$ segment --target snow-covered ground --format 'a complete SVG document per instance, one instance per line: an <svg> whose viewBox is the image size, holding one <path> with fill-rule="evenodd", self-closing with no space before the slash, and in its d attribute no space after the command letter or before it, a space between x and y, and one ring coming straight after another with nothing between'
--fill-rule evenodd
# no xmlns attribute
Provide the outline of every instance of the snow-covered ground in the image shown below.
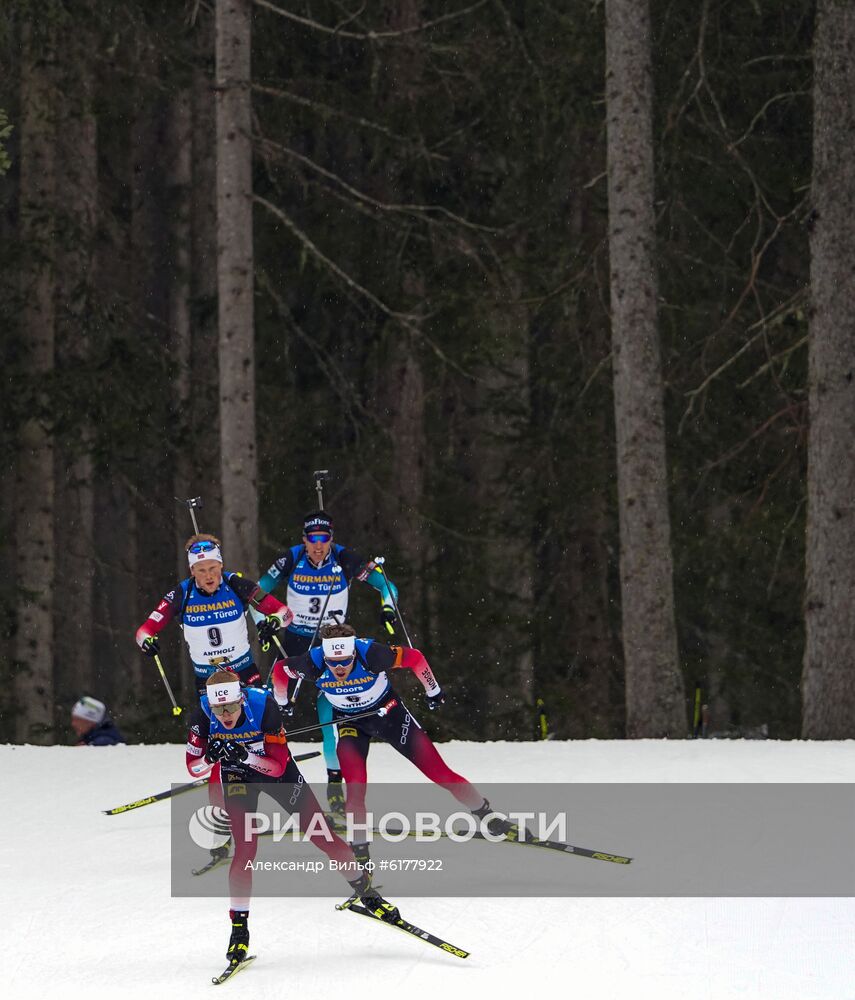
<svg viewBox="0 0 855 1000"><path fill-rule="evenodd" d="M4 996L11 998L208 998L216 988L251 1000L345 997L349 1000L451 1000L482 997L570 997L582 1000L791 1000L855 1000L855 902L850 899L408 899L402 907L407 917L472 952L464 962L367 920L334 910L333 899L257 899L251 909L252 951L260 955L254 966L223 987L212 987L209 977L222 970L229 930L225 900L170 898L169 805L161 802L121 816L105 817L100 810L142 797L185 779L183 746L163 746L90 749L18 747L0 746L1 772L9 776L2 867L4 898ZM448 743L441 750L451 766L476 782L855 782L855 743L700 741ZM384 781L413 781L418 774L388 746L371 747L370 778ZM323 763L319 758L302 765L309 781L325 781ZM556 855L556 865L588 863ZM295 744L294 752L316 747Z"/></svg>

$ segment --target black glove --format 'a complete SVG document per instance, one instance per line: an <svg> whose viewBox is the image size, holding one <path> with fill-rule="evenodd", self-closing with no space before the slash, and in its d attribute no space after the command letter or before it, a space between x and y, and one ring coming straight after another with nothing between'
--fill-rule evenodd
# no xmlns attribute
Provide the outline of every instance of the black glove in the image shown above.
<svg viewBox="0 0 855 1000"><path fill-rule="evenodd" d="M383 605L381 615L384 626L390 636L395 636L395 625L397 618L394 608L387 605Z"/></svg>
<svg viewBox="0 0 855 1000"><path fill-rule="evenodd" d="M240 763L246 760L248 754L246 748L239 742L226 740L219 738L209 739L205 755L205 759L210 763Z"/></svg>
<svg viewBox="0 0 855 1000"><path fill-rule="evenodd" d="M445 703L445 696L443 691L439 690L435 695L427 695L426 698L429 710L434 711L438 709L441 705Z"/></svg>
<svg viewBox="0 0 855 1000"><path fill-rule="evenodd" d="M225 753L227 742L219 738L209 739L205 754L205 760L212 764L220 762Z"/></svg>
<svg viewBox="0 0 855 1000"><path fill-rule="evenodd" d="M290 702L285 705L279 705L280 716L284 719L290 719L294 716L295 708L294 703Z"/></svg>
<svg viewBox="0 0 855 1000"><path fill-rule="evenodd" d="M269 616L259 623L257 627L258 636L262 643L268 643L279 629L281 626L279 619L274 616Z"/></svg>
<svg viewBox="0 0 855 1000"><path fill-rule="evenodd" d="M248 752L245 746L241 743L234 741L226 743L220 759L222 763L233 764L239 764L245 762L248 756Z"/></svg>
<svg viewBox="0 0 855 1000"><path fill-rule="evenodd" d="M158 654L159 650L159 644L157 638L153 636L149 636L144 639L140 648L144 654L152 657Z"/></svg>

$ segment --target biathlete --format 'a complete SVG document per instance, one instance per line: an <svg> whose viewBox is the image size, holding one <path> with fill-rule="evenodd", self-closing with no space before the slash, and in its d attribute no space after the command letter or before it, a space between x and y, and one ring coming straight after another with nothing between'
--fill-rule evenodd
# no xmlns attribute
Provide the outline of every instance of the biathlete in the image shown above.
<svg viewBox="0 0 855 1000"><path fill-rule="evenodd" d="M167 593L136 632L136 640L142 651L151 657L159 651L157 635L173 618L181 625L194 668L197 690L203 691L208 677L216 670L225 668L236 672L242 685L261 685L261 679L250 648L246 619L246 611L251 608L259 614L258 635L267 642L278 629L291 623L293 616L288 607L266 592L255 582L237 573L224 572L220 541L213 535L196 534L185 543L191 575Z"/></svg>
<svg viewBox="0 0 855 1000"><path fill-rule="evenodd" d="M301 677L313 682L329 701L338 724L338 754L346 787L346 810L359 825L365 822L366 763L371 739L379 739L391 745L434 782L443 786L480 820L493 813L488 801L468 780L450 769L429 737L391 686L387 674L391 669L411 669L420 680L425 690L428 708L435 711L444 701L444 694L423 654L415 648L389 646L370 639L357 638L354 628L347 624L325 626L321 631L322 644L302 656L279 660L274 667L274 692L278 702L284 697L288 680ZM508 820L494 814L487 822L487 829L493 834L507 833L512 826ZM367 842L356 842L353 846L357 859L364 864L369 858ZM354 721L347 717L378 709L383 713Z"/></svg>
<svg viewBox="0 0 855 1000"><path fill-rule="evenodd" d="M388 633L394 637L396 588L374 562L333 541L333 521L327 511L319 510L304 517L302 544L292 547L278 557L259 581L260 588L271 593L285 581L287 588L287 604L295 616L281 637L286 656L291 657L307 653L321 626L346 620L350 585L355 580L365 582L380 593L382 620ZM328 774L327 795L331 810L340 810L344 803L341 787L342 774L336 751L335 727L326 725L322 731L324 756ZM320 691L316 702L319 722L328 724L333 718L331 704ZM332 572L335 565L341 566L341 573ZM283 695L282 706L287 705Z"/></svg>
<svg viewBox="0 0 855 1000"><path fill-rule="evenodd" d="M260 791L265 791L287 812L299 813L301 831L314 831L308 839L331 859L339 864L351 890L374 915L389 922L398 919L399 911L371 887L370 875L360 867L350 846L330 829L315 796L290 755L278 708L271 695L262 688L243 688L236 673L220 669L210 676L191 723L186 746L186 767L195 779L211 773L212 800L226 811L230 822L235 849L229 872L231 935L226 956L232 967L246 958L249 941L248 919L252 885L252 865L257 849L257 835L245 830L244 813L256 811Z"/></svg>

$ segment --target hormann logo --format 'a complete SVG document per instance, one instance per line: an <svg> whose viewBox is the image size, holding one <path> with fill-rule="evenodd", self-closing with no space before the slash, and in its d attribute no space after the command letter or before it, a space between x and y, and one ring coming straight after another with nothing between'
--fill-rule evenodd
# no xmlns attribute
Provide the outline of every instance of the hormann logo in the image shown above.
<svg viewBox="0 0 855 1000"><path fill-rule="evenodd" d="M330 687L353 686L364 684L366 682L366 678L356 679L330 680L322 682L321 687Z"/></svg>
<svg viewBox="0 0 855 1000"><path fill-rule="evenodd" d="M198 614L234 608L236 607L236 602L232 600L201 604L187 605L186 612L192 614Z"/></svg>
<svg viewBox="0 0 855 1000"><path fill-rule="evenodd" d="M341 579L338 574L332 575L293 574L291 577L291 582L304 583L311 583L330 584Z"/></svg>

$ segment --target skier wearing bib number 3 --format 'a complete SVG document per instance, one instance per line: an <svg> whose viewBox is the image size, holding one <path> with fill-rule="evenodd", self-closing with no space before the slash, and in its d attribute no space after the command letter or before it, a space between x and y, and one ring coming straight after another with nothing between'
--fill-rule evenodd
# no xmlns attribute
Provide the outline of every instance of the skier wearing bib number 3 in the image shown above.
<svg viewBox="0 0 855 1000"><path fill-rule="evenodd" d="M295 616L283 634L283 647L288 658L307 653L320 626L346 620L350 585L354 579L367 583L378 591L381 598L383 623L390 636L394 636L395 608L397 590L373 561L367 560L352 550L333 542L333 521L327 511L319 510L304 517L302 544L291 548L278 557L258 583L262 589L272 593L284 581L287 586L287 604ZM322 730L324 755L328 774L328 798L331 810L340 810L345 803L341 787L342 776L336 750L334 727L327 724ZM317 700L319 723L330 723L333 717L332 707L320 691ZM335 566L341 567L339 573L332 571Z"/></svg>
<svg viewBox="0 0 855 1000"><path fill-rule="evenodd" d="M242 685L261 685L261 679L250 648L245 614L250 607L259 613L258 635L268 640L278 629L291 623L293 616L289 608L261 589L257 583L237 573L224 572L219 540L211 535L198 534L191 537L185 545L191 576L168 592L136 632L136 640L142 651L151 657L158 652L157 634L173 619L177 619L182 628L194 667L197 689L204 692L207 678L217 670L228 669L237 674Z"/></svg>

